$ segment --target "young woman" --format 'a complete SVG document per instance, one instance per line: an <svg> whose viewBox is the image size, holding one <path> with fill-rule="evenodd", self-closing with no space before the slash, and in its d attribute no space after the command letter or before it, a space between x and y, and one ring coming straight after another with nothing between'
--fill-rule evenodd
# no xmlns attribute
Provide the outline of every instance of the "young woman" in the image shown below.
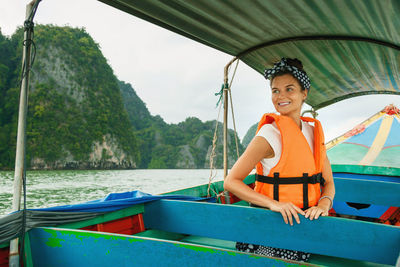
<svg viewBox="0 0 400 267"><path fill-rule="evenodd" d="M265 70L265 77L271 81L272 102L278 114L265 114L259 123L257 134L248 146L246 150L233 167L225 180L224 188L252 205L267 208L273 211L280 212L285 223L293 226L293 220L300 224L299 214L311 220L328 215L328 211L332 207L335 190L330 163L326 155L323 131L319 121L311 118L301 117L301 109L310 88L310 81L300 61L296 59L282 58L280 62L275 63L273 68ZM292 251L242 243L237 243L238 250L289 259L307 261L309 257L308 253ZM257 164L256 185L254 190L243 183L244 178L252 171Z"/></svg>

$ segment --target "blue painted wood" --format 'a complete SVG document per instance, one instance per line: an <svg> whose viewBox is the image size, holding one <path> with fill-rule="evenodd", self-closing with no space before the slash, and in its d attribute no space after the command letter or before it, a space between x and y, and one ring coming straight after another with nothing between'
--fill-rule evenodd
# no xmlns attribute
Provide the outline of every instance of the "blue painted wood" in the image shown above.
<svg viewBox="0 0 400 267"><path fill-rule="evenodd" d="M34 266L39 266L43 267L52 266L64 267L97 266L272 266L297 266L297 264L285 261L228 250L207 247L199 245L186 244L181 242L173 241L164 241L146 238L106 233L102 233L78 230L47 228L34 228L29 233L31 242L33 262Z"/></svg>
<svg viewBox="0 0 400 267"><path fill-rule="evenodd" d="M280 214L272 211L258 208L191 202L162 200L146 204L144 216L145 227L161 230L233 241L238 241L269 246L303 251L318 254L388 264L394 264L400 251L400 231L399 227L333 217L324 217L311 221L301 216L301 223L293 226L285 225Z"/></svg>
<svg viewBox="0 0 400 267"><path fill-rule="evenodd" d="M333 207L333 208L337 214L346 215L359 216L363 217L376 218L376 219L381 217L389 208L388 206L372 205L369 206L361 209L357 209L348 205L346 202L339 201L335 201Z"/></svg>
<svg viewBox="0 0 400 267"><path fill-rule="evenodd" d="M335 177L337 178L334 179L336 190L335 200L350 202L381 205L384 206L389 206L400 207L400 183L378 181L368 180L362 180L356 179Z"/></svg>

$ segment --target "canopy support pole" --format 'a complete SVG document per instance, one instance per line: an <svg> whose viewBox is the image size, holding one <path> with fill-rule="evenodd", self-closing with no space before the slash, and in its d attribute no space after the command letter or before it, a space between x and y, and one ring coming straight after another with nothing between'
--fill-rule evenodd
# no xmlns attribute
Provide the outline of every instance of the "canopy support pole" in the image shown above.
<svg viewBox="0 0 400 267"><path fill-rule="evenodd" d="M228 92L229 94L228 74L230 66L239 58L235 57L225 66L224 71L224 81L223 94L224 118L223 139L223 149L224 155L223 159L224 169L224 181L228 174ZM225 203L230 204L230 201L228 192L225 192Z"/></svg>
<svg viewBox="0 0 400 267"><path fill-rule="evenodd" d="M37 0L35 0L26 5L26 14L24 38L24 46L22 58L22 77L20 93L20 97L18 121L15 167L13 191L12 211L15 212L20 210L22 180L25 174L25 161L26 139L26 123L28 99L29 77L29 71L31 63L31 44L33 32L33 26L26 25L32 23L33 18L32 11ZM19 260L18 239L17 238L10 241L9 266L20 266Z"/></svg>

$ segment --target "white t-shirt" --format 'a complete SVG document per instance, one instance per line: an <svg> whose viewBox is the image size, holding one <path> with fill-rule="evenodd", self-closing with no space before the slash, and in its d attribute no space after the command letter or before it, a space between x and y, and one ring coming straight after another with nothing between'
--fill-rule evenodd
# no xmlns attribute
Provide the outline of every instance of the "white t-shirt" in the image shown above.
<svg viewBox="0 0 400 267"><path fill-rule="evenodd" d="M271 169L278 163L281 156L282 148L280 131L278 129L275 122L271 124L267 124L263 125L259 131L256 136L260 136L265 138L269 143L274 151L274 158L265 158L261 160L261 165L262 163L264 175L268 175ZM302 132L306 139L311 149L312 153L314 153L314 146L313 148L314 140L314 131L313 126L309 125L307 122L301 121L302 125Z"/></svg>

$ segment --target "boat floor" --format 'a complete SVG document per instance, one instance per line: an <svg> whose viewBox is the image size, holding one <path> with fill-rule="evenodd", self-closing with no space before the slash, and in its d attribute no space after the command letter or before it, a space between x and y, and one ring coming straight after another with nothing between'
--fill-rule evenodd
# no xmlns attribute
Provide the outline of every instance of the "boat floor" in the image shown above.
<svg viewBox="0 0 400 267"><path fill-rule="evenodd" d="M187 235L176 233L167 232L159 230L146 230L146 231L133 235L136 236L146 237L150 238L177 241L185 243L201 245L219 248L232 250L236 250L234 241L230 241L210 238L199 236L195 236ZM312 254L308 263L317 265L330 266L356 266L391 266L387 265L373 263L369 262L346 259L335 257L320 255Z"/></svg>

